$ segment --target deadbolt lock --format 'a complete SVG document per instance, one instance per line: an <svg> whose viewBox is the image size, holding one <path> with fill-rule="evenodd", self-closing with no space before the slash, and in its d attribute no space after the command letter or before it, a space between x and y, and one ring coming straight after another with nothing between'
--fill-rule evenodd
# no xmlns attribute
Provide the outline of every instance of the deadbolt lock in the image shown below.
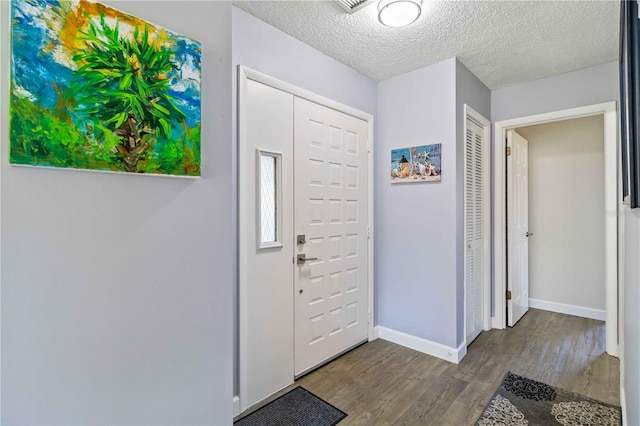
<svg viewBox="0 0 640 426"><path fill-rule="evenodd" d="M298 234L297 237L297 244L305 244L306 242L306 238L305 234Z"/></svg>

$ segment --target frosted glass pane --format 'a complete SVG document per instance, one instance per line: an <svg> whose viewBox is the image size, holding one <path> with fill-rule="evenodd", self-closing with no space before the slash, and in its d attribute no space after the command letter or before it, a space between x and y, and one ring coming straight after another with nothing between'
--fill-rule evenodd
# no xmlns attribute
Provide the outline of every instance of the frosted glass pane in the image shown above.
<svg viewBox="0 0 640 426"><path fill-rule="evenodd" d="M276 242L277 225L276 216L277 212L276 197L276 159L274 156L261 154L260 159L260 198L261 204L260 208L261 222L261 243L267 243Z"/></svg>

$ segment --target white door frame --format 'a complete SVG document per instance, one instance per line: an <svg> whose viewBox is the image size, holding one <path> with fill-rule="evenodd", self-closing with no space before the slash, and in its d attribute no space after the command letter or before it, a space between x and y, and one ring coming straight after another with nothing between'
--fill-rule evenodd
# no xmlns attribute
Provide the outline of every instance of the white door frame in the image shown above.
<svg viewBox="0 0 640 426"><path fill-rule="evenodd" d="M374 316L374 269L373 265L374 253L374 234L373 230L374 216L374 190L373 143L374 128L373 115L366 113L282 81L246 67L239 64L238 69L238 161L255 153L247 151L247 126L248 112L246 107L248 98L247 84L249 79L299 97L366 121L368 125L368 139L367 143L368 155L368 224L369 228L368 249L368 341L375 340L373 320ZM238 211L239 234L238 238L239 268L238 272L239 288L239 396L240 413L247 409L247 397L246 393L248 388L247 364L248 360L247 346L248 332L247 327L249 314L247 310L248 302L247 297L248 285L246 272L250 266L241 248L255 239L255 235L248 235L242 224L247 223L247 206L239 206ZM249 183L238 175L238 190L241 195L249 190ZM291 381L295 380L292 374ZM242 201L242 196L237 198Z"/></svg>
<svg viewBox="0 0 640 426"><path fill-rule="evenodd" d="M491 203L490 168L491 145L490 140L491 125L490 121L468 105L464 103L464 131L463 135L466 135L467 127L467 118L470 118L483 126L483 167L485 171L483 178L483 195L486 201L483 210L484 219L483 228L484 241L482 262L483 266L482 290L483 302L483 329L487 330L491 329L491 222L490 214L491 208ZM468 344L466 332L467 315L466 302L467 289L466 274L466 261L465 264L465 271L463 275L465 278L464 299L465 349ZM463 259L466 259L467 244L466 243L466 227L465 225L464 252ZM463 188L464 211L466 212L466 193ZM464 170L463 182L466 182L466 166ZM466 162L466 143L464 157Z"/></svg>
<svg viewBox="0 0 640 426"><path fill-rule="evenodd" d="M618 214L618 176L617 109L615 101L604 103L495 122L494 137L494 166L493 170L494 188L494 307L493 328L502 329L506 327L505 300L506 295L505 266L505 142L506 130L532 125L597 115L604 115L604 138L605 212L605 276L606 298L606 352L613 356L618 356L618 223L624 219Z"/></svg>

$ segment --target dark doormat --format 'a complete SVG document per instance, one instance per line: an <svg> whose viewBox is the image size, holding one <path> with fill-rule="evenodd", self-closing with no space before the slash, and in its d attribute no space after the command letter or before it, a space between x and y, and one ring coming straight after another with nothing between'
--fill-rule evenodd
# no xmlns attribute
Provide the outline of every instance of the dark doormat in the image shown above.
<svg viewBox="0 0 640 426"><path fill-rule="evenodd" d="M334 426L348 415L302 387L297 387L292 390L245 417L235 422L234 425L240 426Z"/></svg>
<svg viewBox="0 0 640 426"><path fill-rule="evenodd" d="M489 425L503 425L508 426L533 425L596 426L619 426L621 422L621 411L620 407L601 402L530 379L508 372L478 421L476 425L482 426Z"/></svg>

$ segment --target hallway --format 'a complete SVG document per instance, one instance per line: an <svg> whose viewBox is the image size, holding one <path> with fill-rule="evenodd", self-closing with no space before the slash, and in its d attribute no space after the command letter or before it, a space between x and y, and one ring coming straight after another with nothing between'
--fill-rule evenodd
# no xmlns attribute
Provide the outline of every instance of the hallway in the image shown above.
<svg viewBox="0 0 640 426"><path fill-rule="evenodd" d="M298 385L302 386L349 414L340 425L472 425L477 419L507 371L541 381L551 385L609 403L619 405L619 360L605 354L604 322L532 309L522 319L513 329L484 331L468 349L468 353L459 366L380 339L364 345L299 380L277 396Z"/></svg>

